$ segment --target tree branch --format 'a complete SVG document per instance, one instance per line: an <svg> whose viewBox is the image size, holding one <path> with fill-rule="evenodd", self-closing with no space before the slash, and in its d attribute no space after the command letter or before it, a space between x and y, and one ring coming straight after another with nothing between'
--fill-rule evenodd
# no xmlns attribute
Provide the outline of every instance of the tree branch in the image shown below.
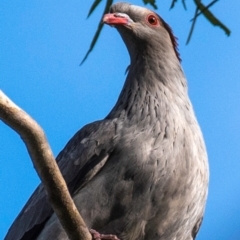
<svg viewBox="0 0 240 240"><path fill-rule="evenodd" d="M60 221L70 240L91 240L92 238L87 227L79 213L70 195L66 184L62 176L46 138L44 133L40 126L25 112L15 104L0 90L0 119L19 134L23 140L27 148L36 170L43 184L50 203Z"/></svg>

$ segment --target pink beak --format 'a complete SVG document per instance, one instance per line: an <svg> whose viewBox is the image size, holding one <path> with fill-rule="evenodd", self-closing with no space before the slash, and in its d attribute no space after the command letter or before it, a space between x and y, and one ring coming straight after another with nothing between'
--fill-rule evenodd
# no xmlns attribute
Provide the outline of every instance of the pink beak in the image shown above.
<svg viewBox="0 0 240 240"><path fill-rule="evenodd" d="M116 14L112 14L108 13L109 14L105 14L102 21L103 21L103 23L110 25L123 25L128 24L129 20L127 18L121 17Z"/></svg>

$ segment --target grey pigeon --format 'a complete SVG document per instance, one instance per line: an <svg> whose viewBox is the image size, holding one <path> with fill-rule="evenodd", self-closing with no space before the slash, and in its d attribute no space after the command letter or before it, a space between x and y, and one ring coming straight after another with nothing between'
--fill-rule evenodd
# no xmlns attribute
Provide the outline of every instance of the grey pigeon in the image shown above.
<svg viewBox="0 0 240 240"><path fill-rule="evenodd" d="M70 192L88 227L104 234L113 234L122 240L190 240L195 238L202 222L207 195L209 174L207 156L204 141L190 101L188 96L187 83L180 62L176 40L170 28L159 15L148 9L126 3L116 3L110 9L110 13L104 16L103 22L116 27L127 47L131 61L125 83L116 104L105 119L88 124L75 134L58 156L57 160ZM63 240L68 239L57 218L48 202L42 185L40 184L27 203L9 230L5 240L35 239L40 240Z"/></svg>

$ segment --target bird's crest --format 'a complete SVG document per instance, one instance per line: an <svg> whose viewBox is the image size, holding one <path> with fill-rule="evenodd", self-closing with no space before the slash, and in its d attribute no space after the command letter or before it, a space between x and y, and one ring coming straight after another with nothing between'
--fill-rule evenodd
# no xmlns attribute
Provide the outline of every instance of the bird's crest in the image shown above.
<svg viewBox="0 0 240 240"><path fill-rule="evenodd" d="M178 49L178 44L177 39L178 41L177 37L175 37L171 28L159 15L158 16L162 23L164 28L166 29L169 34L171 40L176 56L181 63L181 59Z"/></svg>

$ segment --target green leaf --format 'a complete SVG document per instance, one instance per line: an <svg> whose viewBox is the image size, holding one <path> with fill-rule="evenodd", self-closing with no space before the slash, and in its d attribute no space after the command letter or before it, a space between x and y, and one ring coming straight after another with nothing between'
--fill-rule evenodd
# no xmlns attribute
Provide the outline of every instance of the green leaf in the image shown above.
<svg viewBox="0 0 240 240"><path fill-rule="evenodd" d="M225 33L229 36L231 32L230 29L229 29L213 15L213 13L209 11L207 6L203 5L200 0L194 0L195 3L198 8L201 12L209 21L210 22L215 26L217 26L224 30ZM216 0L209 4L211 4L211 7L216 1Z"/></svg>
<svg viewBox="0 0 240 240"><path fill-rule="evenodd" d="M97 30L93 38L88 51L87 52L82 61L80 64L81 65L83 64L92 50L93 50L94 46L95 46L100 34L103 27L103 24L101 19L100 22L99 22ZM109 9L113 2L113 0L107 0L106 3L105 8L103 12L103 15L109 11Z"/></svg>
<svg viewBox="0 0 240 240"><path fill-rule="evenodd" d="M93 12L102 0L95 0L90 9L87 17L88 19L89 17Z"/></svg>
<svg viewBox="0 0 240 240"><path fill-rule="evenodd" d="M154 0L143 0L144 4L149 4L155 9L157 9L156 1Z"/></svg>
<svg viewBox="0 0 240 240"><path fill-rule="evenodd" d="M188 36L187 43L188 44L191 38L193 31L195 27L196 21L199 15L203 14L207 19L207 20L215 26L217 26L224 30L225 33L229 36L231 32L224 24L217 19L209 9L211 6L215 4L215 3L220 0L214 0L209 4L205 6L205 5L201 3L201 0L192 0L194 1L196 5L196 9L191 27L190 31ZM96 32L93 38L88 51L87 52L80 65L86 60L88 56L95 46L100 34L103 27L103 25L101 21L100 21ZM95 0L92 5L89 11L88 16L89 17L98 6L99 4L102 0ZM155 9L157 9L156 1L154 0L143 0L144 4L149 4ZM114 0L106 0L106 3L105 8L103 14L107 13L109 8L112 4ZM171 0L171 4L170 9L174 7L178 0ZM186 10L186 0L182 0L182 3L185 10Z"/></svg>
<svg viewBox="0 0 240 240"><path fill-rule="evenodd" d="M218 1L220 0L215 0L213 1L209 4L207 5L203 11L203 12L200 11L197 16L201 15L201 13L202 15L206 8L207 9L208 9Z"/></svg>

